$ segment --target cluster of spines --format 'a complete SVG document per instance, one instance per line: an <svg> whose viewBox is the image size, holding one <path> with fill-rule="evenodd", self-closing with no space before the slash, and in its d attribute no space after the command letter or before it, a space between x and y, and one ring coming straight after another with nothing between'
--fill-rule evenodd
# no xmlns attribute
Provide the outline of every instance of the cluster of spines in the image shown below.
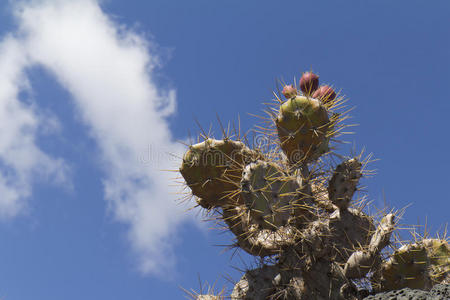
<svg viewBox="0 0 450 300"><path fill-rule="evenodd" d="M226 298L225 294L226 292L224 288L223 287L220 291L216 291L215 284L211 285L207 283L203 284L200 281L200 291L191 290L187 290L183 288L182 289L185 293L188 299L197 300L225 300Z"/></svg>

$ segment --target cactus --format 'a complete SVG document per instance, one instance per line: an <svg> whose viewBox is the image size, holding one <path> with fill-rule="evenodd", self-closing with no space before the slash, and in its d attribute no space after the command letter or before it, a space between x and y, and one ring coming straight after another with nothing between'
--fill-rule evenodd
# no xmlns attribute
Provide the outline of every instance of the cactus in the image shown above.
<svg viewBox="0 0 450 300"><path fill-rule="evenodd" d="M381 278L378 283L382 291L391 290L396 287L404 288L406 287L416 289L429 289L434 285L445 281L449 282L450 266L450 248L447 241L439 239L423 239L421 241L403 246L396 251L389 260L383 263L381 270Z"/></svg>
<svg viewBox="0 0 450 300"><path fill-rule="evenodd" d="M270 117L271 125L260 132L267 135L268 145L258 145L252 148L241 136L225 136L220 141L206 136L203 141L190 146L183 158L180 171L198 204L209 212L215 219L220 219L224 225L235 236L234 246L260 259L261 264L245 272L241 279L237 281L231 294L232 299L360 299L369 292L387 291L404 287L431 289L434 285L449 282L449 246L445 239L422 239L412 244L400 247L389 256L386 248L396 246L391 241L391 236L397 225L398 213L392 211L379 217L371 215L364 210L364 199L357 199L363 204L357 205L353 199L361 178L368 173L366 166L371 157L363 159L362 154L352 157L345 157L337 165L330 157L334 149L333 143L340 135L347 117L344 105L345 100L326 84L319 87L319 77L310 71L302 75L299 89L293 85L285 85L282 92L286 100L276 95L275 108L266 111ZM195 299L215 299L213 294L195 294ZM365 289L360 287L359 282L366 282ZM271 136L278 136L274 144Z"/></svg>

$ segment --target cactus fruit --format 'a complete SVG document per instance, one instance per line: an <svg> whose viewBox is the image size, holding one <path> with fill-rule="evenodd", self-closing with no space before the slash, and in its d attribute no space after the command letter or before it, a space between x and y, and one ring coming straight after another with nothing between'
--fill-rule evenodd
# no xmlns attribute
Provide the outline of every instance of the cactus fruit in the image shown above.
<svg viewBox="0 0 450 300"><path fill-rule="evenodd" d="M282 91L282 94L288 99L297 96L297 89L295 88L291 85L285 85Z"/></svg>
<svg viewBox="0 0 450 300"><path fill-rule="evenodd" d="M282 148L290 163L295 164L304 161L308 162L317 158L324 153L328 151L328 143L327 134L331 126L327 110L318 100L301 96L297 96L288 100L280 106L279 112L275 121Z"/></svg>
<svg viewBox="0 0 450 300"><path fill-rule="evenodd" d="M429 290L435 284L440 283L448 277L450 273L450 248L447 241L438 239L424 239L415 243L403 246L396 251L389 260L382 265L380 282L382 291L393 290L391 289L408 287L409 288Z"/></svg>
<svg viewBox="0 0 450 300"><path fill-rule="evenodd" d="M316 91L319 86L319 76L311 72L304 72L302 76L299 83L301 91L305 94L303 95L309 96Z"/></svg>
<svg viewBox="0 0 450 300"><path fill-rule="evenodd" d="M326 85L321 85L313 94L313 98L314 98L321 100L323 103L327 103L332 101L335 100L336 96L336 92L330 87Z"/></svg>
<svg viewBox="0 0 450 300"><path fill-rule="evenodd" d="M198 197L198 202L202 207L207 208L215 207L225 201L230 201L228 195L239 187L243 168L249 162L258 157L257 152L251 150L240 141L233 141L229 139L222 140L206 139L205 141L191 146L184 156L180 171L194 195ZM235 198L230 200L239 201Z"/></svg>
<svg viewBox="0 0 450 300"><path fill-rule="evenodd" d="M275 108L266 112L270 115L271 129L263 128L262 134L267 134L269 147L262 147L259 142L256 151L240 141L234 141L227 137L221 140L206 137L203 142L190 146L183 159L180 171L200 206L208 210L208 215L221 222L234 236L234 246L257 258L260 263L257 267L246 271L234 287L230 298L236 300L250 299L349 300L359 300L371 290L375 292L393 290L405 287L427 289L438 283L450 283L450 249L446 239L426 239L398 248L387 261L387 246L395 247L390 238L396 227L396 213L387 213L380 220L364 209L364 197L357 199L361 204L351 203L360 180L367 173L366 166L371 157L361 161L361 155L354 157L344 157L333 152L333 143L345 125L339 124L346 118L341 105L344 101L328 86L318 87L318 76L309 72L303 74L300 83L301 94L292 86L285 86L282 93L288 99L284 102L277 96ZM208 292L195 294L196 299L222 299ZM334 154L341 159L337 164L324 153ZM272 137L278 138L274 146Z"/></svg>

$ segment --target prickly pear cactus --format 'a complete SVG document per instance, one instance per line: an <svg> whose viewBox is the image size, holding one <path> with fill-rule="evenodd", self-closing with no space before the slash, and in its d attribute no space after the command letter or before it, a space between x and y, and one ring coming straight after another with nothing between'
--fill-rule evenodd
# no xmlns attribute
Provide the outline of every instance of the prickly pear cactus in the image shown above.
<svg viewBox="0 0 450 300"><path fill-rule="evenodd" d="M429 290L434 285L445 281L449 282L450 266L450 248L447 241L439 239L425 239L415 243L406 245L400 248L393 254L389 260L383 263L381 271L380 289L384 291L400 287L400 288L425 289Z"/></svg>
<svg viewBox="0 0 450 300"><path fill-rule="evenodd" d="M361 299L371 292L388 291L405 287L425 289L430 290L435 284L448 283L450 279L449 247L446 239L422 239L401 247L391 254L386 250L386 246L396 247L390 238L397 225L397 212L384 213L380 216L373 216L363 209L366 205L364 198L354 199L361 178L368 173L366 166L371 157L363 159L362 154L352 157L343 157L334 153L334 144L345 127L346 114L345 99L327 85L319 86L319 77L311 72L305 72L300 79L299 88L295 85L285 85L281 93L285 99L277 94L273 107L267 111L271 121L267 127L258 126L258 133L266 135L267 145L249 145L246 137L225 135L220 140L209 137L190 146L183 158L179 170L196 201L215 220L219 219L235 237L234 246L258 258L261 263L256 268L246 271L236 283L230 295L231 299ZM212 293L192 294L193 299L223 299L223 293L216 296ZM336 156L341 160L336 163Z"/></svg>

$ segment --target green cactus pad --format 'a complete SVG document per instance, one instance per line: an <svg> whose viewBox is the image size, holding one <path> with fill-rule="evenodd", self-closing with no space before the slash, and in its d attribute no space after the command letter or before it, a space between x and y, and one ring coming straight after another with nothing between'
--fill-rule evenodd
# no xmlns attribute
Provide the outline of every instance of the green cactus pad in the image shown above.
<svg viewBox="0 0 450 300"><path fill-rule="evenodd" d="M450 249L449 245L445 240L437 239L426 239L422 241L427 248L430 259L430 266L431 270L430 274L434 283L440 283L450 278Z"/></svg>
<svg viewBox="0 0 450 300"><path fill-rule="evenodd" d="M302 96L296 96L283 103L280 107L278 116L275 121L282 149L287 156L290 163L294 164L303 161L307 162L316 159L328 151L328 144L329 140L327 134L331 127L328 113L326 109L319 100Z"/></svg>
<svg viewBox="0 0 450 300"><path fill-rule="evenodd" d="M439 283L449 275L450 269L450 249L448 244L445 240L435 239L426 239L416 243L403 246L396 251L388 261L383 264L381 274L381 290L392 290L400 288L429 289L435 284Z"/></svg>
<svg viewBox="0 0 450 300"><path fill-rule="evenodd" d="M260 157L258 153L250 149L240 141L207 139L203 142L190 146L188 151L184 155L182 164L180 168L180 172L194 195L199 198L198 203L205 208L209 208L219 206L230 200L229 194L239 189L243 167L248 163ZM234 198L233 201L237 201L240 199Z"/></svg>
<svg viewBox="0 0 450 300"><path fill-rule="evenodd" d="M280 226L285 226L291 220L308 215L308 210L305 205L300 204L305 202L302 191L303 187L300 179L295 177L289 176L276 164L263 161L257 161L246 166L243 173L241 182L242 194L245 203L250 212L250 217L263 228L274 229Z"/></svg>

